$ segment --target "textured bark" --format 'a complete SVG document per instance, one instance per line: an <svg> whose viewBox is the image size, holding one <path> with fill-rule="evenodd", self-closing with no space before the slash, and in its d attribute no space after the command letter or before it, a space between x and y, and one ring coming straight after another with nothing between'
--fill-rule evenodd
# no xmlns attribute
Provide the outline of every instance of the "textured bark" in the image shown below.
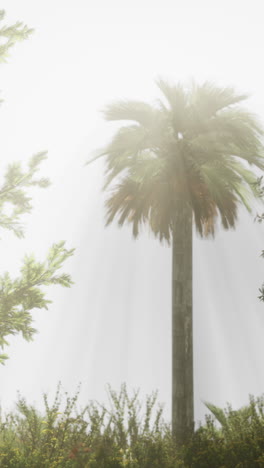
<svg viewBox="0 0 264 468"><path fill-rule="evenodd" d="M192 321L192 209L186 206L177 208L177 217L173 231L172 260L172 429L174 437L179 444L183 444L186 439L194 430L193 375L193 344Z"/></svg>

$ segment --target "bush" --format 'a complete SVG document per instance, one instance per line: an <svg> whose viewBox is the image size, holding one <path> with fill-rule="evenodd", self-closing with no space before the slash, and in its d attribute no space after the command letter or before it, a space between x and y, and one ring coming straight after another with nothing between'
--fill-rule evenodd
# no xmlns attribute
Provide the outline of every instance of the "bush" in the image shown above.
<svg viewBox="0 0 264 468"><path fill-rule="evenodd" d="M206 404L215 417L207 416L205 426L198 428L188 446L184 450L184 455L183 457L186 468L259 468L264 467L264 416L263 412L264 404L264 397L256 398L250 395L250 405L236 411L229 405L223 410L212 405ZM220 428L216 428L216 421L220 424Z"/></svg>
<svg viewBox="0 0 264 468"><path fill-rule="evenodd" d="M108 394L110 402L110 410L96 402L92 402L82 410L78 412L76 406L79 390L73 398L66 396L66 401L64 409L60 410L62 402L61 389L59 384L53 405L49 407L47 395L44 393L45 415L41 415L33 406L28 405L24 398L19 396L15 411L0 419L0 466L4 468L118 468L126 467L131 468L177 468L181 466L176 461L175 448L171 435L170 427L166 425L162 417L163 408L159 406L154 412L157 396L157 392L146 398L144 413L136 391L130 398L123 384L119 395L108 386Z"/></svg>
<svg viewBox="0 0 264 468"><path fill-rule="evenodd" d="M166 424L162 416L163 412L162 406L157 406L157 393L147 396L143 407L140 401L138 390L130 397L123 383L119 394L108 387L109 406L105 406L97 402L91 402L82 410L77 410L77 403L80 387L72 399L66 392L64 404L59 383L53 404L49 404L47 394L43 395L45 410L44 415L19 396L15 411L4 416L0 413L0 468L175 468L264 468L264 397L255 399L251 396L249 405L235 412L230 405L225 410L206 403L207 408L212 412L206 418L206 423L198 428L193 436L185 446L177 448L172 436L170 424Z"/></svg>

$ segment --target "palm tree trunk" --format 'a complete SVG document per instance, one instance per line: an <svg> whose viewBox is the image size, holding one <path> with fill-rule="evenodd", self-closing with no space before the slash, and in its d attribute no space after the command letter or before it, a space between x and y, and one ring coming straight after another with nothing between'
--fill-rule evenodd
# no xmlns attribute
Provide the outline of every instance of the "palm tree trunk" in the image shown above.
<svg viewBox="0 0 264 468"><path fill-rule="evenodd" d="M177 208L177 220L174 225L173 234L172 257L172 431L176 441L180 446L194 430L194 405L193 401L194 397L193 386L193 347L192 324L192 209L186 206Z"/></svg>

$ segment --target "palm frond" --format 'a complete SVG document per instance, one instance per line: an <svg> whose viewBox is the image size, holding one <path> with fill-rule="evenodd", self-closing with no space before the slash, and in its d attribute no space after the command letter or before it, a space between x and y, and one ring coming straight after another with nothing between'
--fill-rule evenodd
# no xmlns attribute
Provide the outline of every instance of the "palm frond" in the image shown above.
<svg viewBox="0 0 264 468"><path fill-rule="evenodd" d="M228 423L228 421L224 411L220 408L208 402L203 401L203 402L205 405L211 412L215 417L218 422L224 427L227 427Z"/></svg>
<svg viewBox="0 0 264 468"><path fill-rule="evenodd" d="M170 109L180 113L182 111L186 108L187 104L187 97L181 84L176 85L172 85L162 79L155 80L157 85L165 97L170 107Z"/></svg>
<svg viewBox="0 0 264 468"><path fill-rule="evenodd" d="M189 116L188 102L188 98L182 85L180 83L176 86L171 85L167 82L159 78L156 83L168 102L169 106L167 109L163 104L163 113L171 119L171 124L176 133L183 134L188 126ZM161 106L162 110L162 104Z"/></svg>
<svg viewBox="0 0 264 468"><path fill-rule="evenodd" d="M114 121L115 120L126 120L138 122L140 125L144 125L148 126L155 118L156 112L154 108L150 105L144 102L131 100L131 101L122 100L122 101L115 102L107 106L103 112L106 120Z"/></svg>
<svg viewBox="0 0 264 468"><path fill-rule="evenodd" d="M193 82L191 97L191 104L198 112L204 118L209 118L216 115L215 114L219 111L239 103L249 97L246 94L240 95L235 92L234 88L230 87L221 88L217 86L213 83L207 81L201 85L197 85Z"/></svg>
<svg viewBox="0 0 264 468"><path fill-rule="evenodd" d="M98 159L104 156L105 156L106 152L105 149L101 149L94 151L92 155L91 159L90 159L84 163L85 166L90 164L97 160Z"/></svg>

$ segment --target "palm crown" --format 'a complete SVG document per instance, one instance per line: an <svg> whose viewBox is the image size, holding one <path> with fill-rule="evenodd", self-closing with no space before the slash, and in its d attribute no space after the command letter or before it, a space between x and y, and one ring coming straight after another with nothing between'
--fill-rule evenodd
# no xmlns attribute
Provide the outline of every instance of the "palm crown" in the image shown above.
<svg viewBox="0 0 264 468"><path fill-rule="evenodd" d="M201 236L214 235L216 223L219 216L225 230L236 225L238 205L242 203L250 212L250 199L257 196L256 176L252 170L248 169L246 163L264 169L263 148L259 139L263 136L263 131L255 116L236 105L246 99L246 95L237 95L232 88L218 88L207 82L199 86L194 84L187 90L182 85L172 86L160 79L157 83L165 99L154 106L138 101L121 101L108 106L105 111L106 120L125 120L131 122L118 130L112 140L100 154L107 156L106 167L107 177L105 187L110 187L111 192L107 202L107 225L117 216L120 226L126 221L132 223L134 236L138 236L140 224L148 222L154 235L169 242L174 228L177 227L177 214L180 206L191 206L196 227Z"/></svg>

